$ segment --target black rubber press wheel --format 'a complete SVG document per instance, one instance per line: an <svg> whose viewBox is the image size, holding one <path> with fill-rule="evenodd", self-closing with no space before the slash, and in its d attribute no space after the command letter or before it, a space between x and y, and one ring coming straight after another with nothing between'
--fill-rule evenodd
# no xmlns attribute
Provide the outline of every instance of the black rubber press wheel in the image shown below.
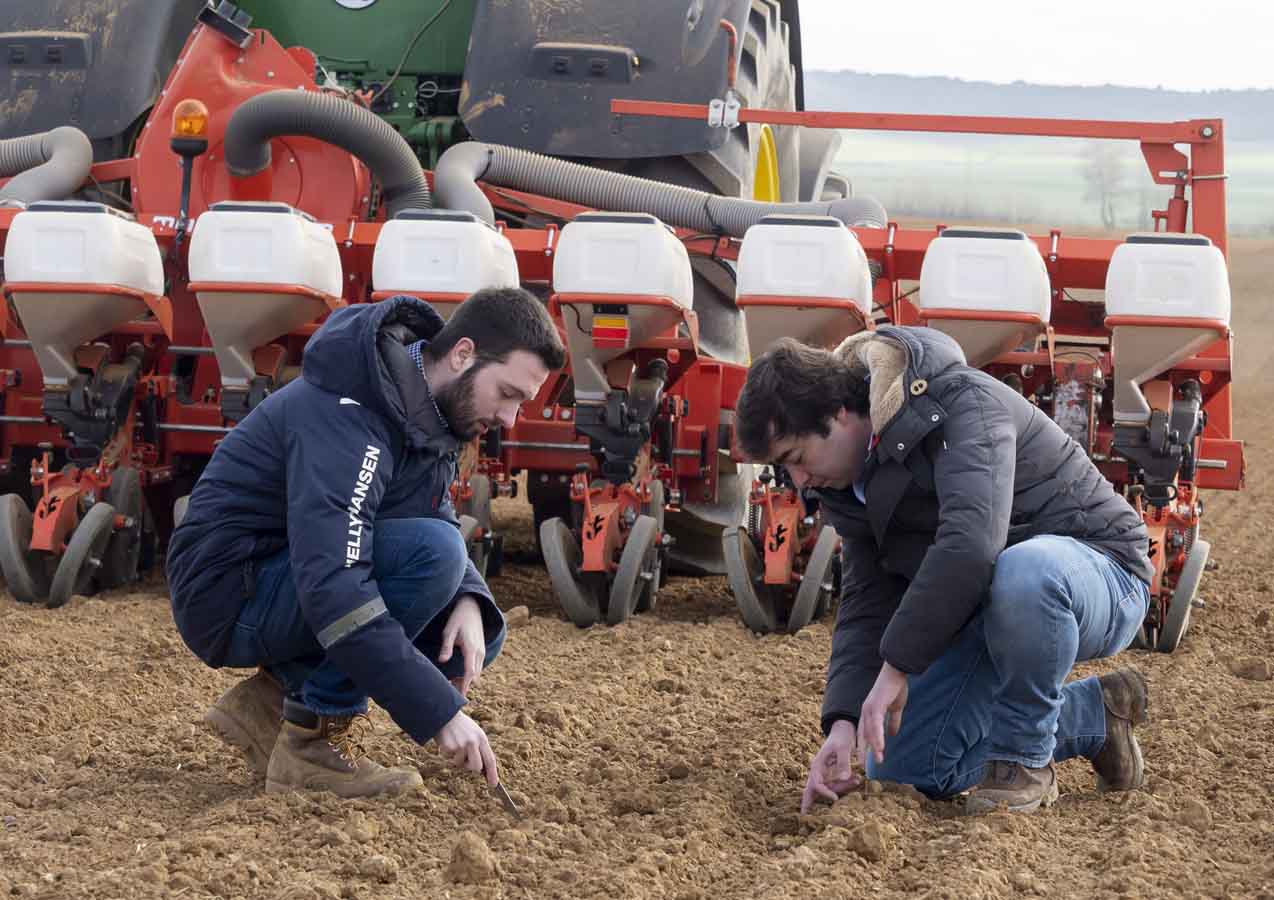
<svg viewBox="0 0 1274 900"><path fill-rule="evenodd" d="M1159 632L1156 648L1159 652L1170 653L1176 650L1188 629L1191 612L1210 552L1210 543L1196 538L1192 543Z"/></svg>
<svg viewBox="0 0 1274 900"><path fill-rule="evenodd" d="M654 609L658 590L662 587L665 581L668 551L667 547L657 544L654 551L654 576L639 592L636 603L635 612L640 613L648 612ZM647 514L656 521L657 540L662 540L666 525L666 494L663 482L656 479L651 482L651 499Z"/></svg>
<svg viewBox="0 0 1274 900"><path fill-rule="evenodd" d="M30 550L33 520L31 511L22 497L13 493L0 496L0 566L9 590L20 603L41 603L49 595L49 553Z"/></svg>
<svg viewBox="0 0 1274 900"><path fill-rule="evenodd" d="M839 539L834 527L823 525L807 563L787 621L787 632L794 634L810 623L826 609L834 588L834 569L839 546Z"/></svg>
<svg viewBox="0 0 1274 900"><path fill-rule="evenodd" d="M582 552L578 541L562 519L555 517L542 522L539 531L540 541L546 567L558 601L572 622L583 629L601 620L603 612L601 603L605 586L604 576L596 576L590 573L580 573L579 569L582 559Z"/></svg>
<svg viewBox="0 0 1274 900"><path fill-rule="evenodd" d="M659 577L658 550L656 543L658 528L656 520L652 516L642 515L637 517L625 540L618 567L611 585L607 615L608 624L617 625L627 620L638 608L641 595L646 592L653 592L655 583Z"/></svg>
<svg viewBox="0 0 1274 900"><path fill-rule="evenodd" d="M103 559L114 530L115 508L102 500L91 507L76 527L59 561L50 587L47 606L54 608L62 606L74 595L86 593L90 588L103 563Z"/></svg>
<svg viewBox="0 0 1274 900"><path fill-rule="evenodd" d="M779 621L777 592L762 581L763 571L762 564L746 528L727 528L723 534L723 550L728 580L744 622L751 630L765 635L777 630Z"/></svg>

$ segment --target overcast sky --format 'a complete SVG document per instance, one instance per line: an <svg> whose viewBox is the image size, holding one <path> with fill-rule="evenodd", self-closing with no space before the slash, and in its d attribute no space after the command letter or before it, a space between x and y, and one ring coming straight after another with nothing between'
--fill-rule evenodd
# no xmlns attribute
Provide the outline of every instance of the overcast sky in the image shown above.
<svg viewBox="0 0 1274 900"><path fill-rule="evenodd" d="M850 69L874 73L947 76L971 80L1005 82L1019 80L1047 84L1109 84L1187 90L1274 88L1274 4L1264 0L1216 0L1188 3L1181 0L1069 0L1053 3L1011 0L903 0L882 3L863 0L800 0L804 66L817 69Z"/></svg>

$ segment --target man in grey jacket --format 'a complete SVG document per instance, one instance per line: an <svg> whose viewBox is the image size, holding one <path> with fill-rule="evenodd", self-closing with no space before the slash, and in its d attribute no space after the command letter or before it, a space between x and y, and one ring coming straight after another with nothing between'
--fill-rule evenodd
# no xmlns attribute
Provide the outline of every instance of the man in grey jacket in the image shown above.
<svg viewBox="0 0 1274 900"><path fill-rule="evenodd" d="M783 465L797 486L811 492L842 539L842 589L822 716L825 742L812 763L801 806L806 811L818 797L834 800L859 782L850 762L858 758L872 778L912 784L933 798L965 796L963 809L1032 811L1057 799L1056 762L1080 756L1091 760L1103 790L1129 790L1142 784L1144 763L1132 729L1147 715L1147 684L1132 670L1065 683L1075 661L1111 656L1131 644L1146 614L1152 573L1145 524L1078 447L1047 415L999 380L967 365L955 341L928 328L884 327L851 337L832 353L785 340L753 363L738 403L739 444L747 458Z"/></svg>

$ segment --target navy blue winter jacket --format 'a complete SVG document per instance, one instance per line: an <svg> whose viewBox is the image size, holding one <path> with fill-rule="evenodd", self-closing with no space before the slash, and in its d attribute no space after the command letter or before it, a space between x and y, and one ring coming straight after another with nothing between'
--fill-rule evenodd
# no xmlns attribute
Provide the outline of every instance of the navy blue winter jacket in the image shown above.
<svg viewBox="0 0 1274 900"><path fill-rule="evenodd" d="M389 519L430 517L456 521L448 489L454 477L457 441L444 424L405 345L437 334L443 320L429 305L411 297L395 297L376 304L361 304L335 311L310 341L304 355L302 376L263 400L219 445L192 493L187 516L170 540L167 568L174 620L185 642L207 665L220 666L235 622L253 590L257 562L288 547L302 612L332 661L381 706L416 742L428 742L465 703L434 663L420 653L385 608L372 571L372 537L377 523ZM478 598L488 641L505 625L483 578L470 563L458 593Z"/></svg>

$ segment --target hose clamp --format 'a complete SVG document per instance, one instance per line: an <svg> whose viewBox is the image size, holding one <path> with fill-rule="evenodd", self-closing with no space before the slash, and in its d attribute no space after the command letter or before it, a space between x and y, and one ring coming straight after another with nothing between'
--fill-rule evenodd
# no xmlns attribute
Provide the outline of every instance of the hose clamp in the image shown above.
<svg viewBox="0 0 1274 900"><path fill-rule="evenodd" d="M738 95L732 92L726 98L724 106L724 126L728 129L734 129L740 124L739 119L739 114L741 107L741 103Z"/></svg>
<svg viewBox="0 0 1274 900"><path fill-rule="evenodd" d="M740 124L739 115L742 105L739 95L733 91L729 91L725 98L718 98L711 101L708 108L708 125L713 128L722 127L729 129L735 129Z"/></svg>

